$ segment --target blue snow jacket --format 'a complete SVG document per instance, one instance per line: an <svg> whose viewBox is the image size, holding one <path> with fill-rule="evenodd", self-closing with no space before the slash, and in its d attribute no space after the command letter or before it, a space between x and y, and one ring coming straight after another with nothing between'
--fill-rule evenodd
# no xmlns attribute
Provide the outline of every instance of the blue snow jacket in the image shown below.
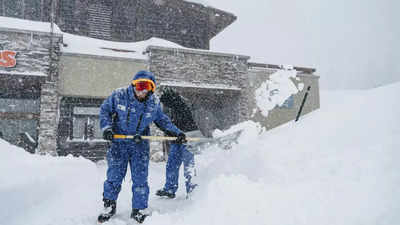
<svg viewBox="0 0 400 225"><path fill-rule="evenodd" d="M100 126L102 131L110 127L111 127L115 134L134 135L138 134L141 135L150 135L149 125L153 122L161 129L165 132L173 135L174 136L182 132L171 122L168 116L164 114L161 108L159 99L151 93L145 101L143 102L138 101L134 95L133 85L131 85L127 88L121 88L114 91L103 103L100 110Z"/></svg>

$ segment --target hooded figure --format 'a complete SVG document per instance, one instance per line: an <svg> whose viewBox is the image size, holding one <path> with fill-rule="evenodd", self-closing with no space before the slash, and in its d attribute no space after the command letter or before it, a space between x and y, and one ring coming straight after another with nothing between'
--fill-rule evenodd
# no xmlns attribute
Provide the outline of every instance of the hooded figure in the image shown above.
<svg viewBox="0 0 400 225"><path fill-rule="evenodd" d="M189 195L197 185L197 184L192 183L192 179L195 175L195 166L194 155L189 151L185 145L171 141L172 142L167 141L164 145L166 149L169 149L167 165L166 166L166 181L164 187L156 192L156 195L161 197L165 196L171 198L175 198L175 194L178 190L179 172L181 166L183 163L186 191L189 197ZM166 107L169 108L171 118L178 128L186 132L197 130L197 126L193 119L191 111L189 107L178 93L169 89L165 89L160 98L161 103Z"/></svg>
<svg viewBox="0 0 400 225"><path fill-rule="evenodd" d="M154 75L150 72L146 71L139 71L134 77L130 85L126 88L121 88L116 90L105 100L100 109L100 127L103 132L103 138L112 142L111 146L106 155L108 167L107 172L107 178L104 184L103 200L104 202L104 212L99 215L98 222L104 222L111 218L116 212L116 200L121 189L121 185L126 173L128 164L130 165L132 184L132 209L131 218L135 219L137 222L142 223L146 216L141 210L148 207L149 186L148 185L149 145L149 141L140 139L142 135L150 135L150 124L153 122L162 130L172 136L178 137L177 142L184 143L186 140L185 134L172 123L168 116L163 113L158 98L153 94L156 87L156 83ZM134 139L113 138L115 134L122 135L135 135Z"/></svg>

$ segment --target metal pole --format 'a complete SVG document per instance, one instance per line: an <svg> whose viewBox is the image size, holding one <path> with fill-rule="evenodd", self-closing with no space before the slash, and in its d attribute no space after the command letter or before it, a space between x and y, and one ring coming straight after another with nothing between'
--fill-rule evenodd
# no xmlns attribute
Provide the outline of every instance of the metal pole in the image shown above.
<svg viewBox="0 0 400 225"><path fill-rule="evenodd" d="M300 116L302 111L307 98L309 92L311 88L311 86L308 86L307 90L301 104L300 108L296 117L295 122L297 122Z"/></svg>

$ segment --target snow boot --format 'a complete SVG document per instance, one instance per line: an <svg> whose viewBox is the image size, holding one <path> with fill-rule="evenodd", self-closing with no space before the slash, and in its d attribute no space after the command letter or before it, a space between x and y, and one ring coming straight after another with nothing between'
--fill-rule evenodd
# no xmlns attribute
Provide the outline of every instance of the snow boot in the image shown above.
<svg viewBox="0 0 400 225"><path fill-rule="evenodd" d="M190 199L192 195L194 190L198 185L199 184L190 184L186 186L186 192L187 190L186 195L186 199Z"/></svg>
<svg viewBox="0 0 400 225"><path fill-rule="evenodd" d="M188 194L192 193L194 189L199 185L197 184L188 184L186 187L187 194Z"/></svg>
<svg viewBox="0 0 400 225"><path fill-rule="evenodd" d="M104 205L104 209L102 213L98 216L98 221L99 223L103 223L107 221L113 216L115 215L116 211L116 202L115 200L103 199Z"/></svg>
<svg viewBox="0 0 400 225"><path fill-rule="evenodd" d="M170 192L163 190L165 189L161 189L157 191L156 194L158 196L163 197L167 197L173 199L171 198L175 198L175 194L174 193L170 193Z"/></svg>
<svg viewBox="0 0 400 225"><path fill-rule="evenodd" d="M131 216L129 217L135 220L135 221L139 223L143 223L145 219L148 215L141 213L139 209L132 209Z"/></svg>

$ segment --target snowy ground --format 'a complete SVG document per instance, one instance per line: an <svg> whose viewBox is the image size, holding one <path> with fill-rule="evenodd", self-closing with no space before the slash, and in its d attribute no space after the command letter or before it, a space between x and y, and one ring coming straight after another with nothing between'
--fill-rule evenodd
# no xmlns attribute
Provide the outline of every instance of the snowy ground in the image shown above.
<svg viewBox="0 0 400 225"><path fill-rule="evenodd" d="M321 109L305 116L297 123L290 123L268 132L259 134L260 129L255 123L247 122L240 125L246 129L239 142L230 152L210 148L204 154L196 156L199 187L190 200L186 200L182 181L176 200L166 200L155 198L154 193L164 182L165 163L151 163L149 176L151 192L149 205L157 210L144 224L177 225L184 224L197 225L245 224L286 225L319 225L323 224L336 225L389 225L400 224L400 162L400 123L399 114L400 83L390 85L372 90L325 92L321 92ZM95 164L85 159L68 157L62 158L42 157L29 154L0 140L0 212L1 224L41 225L52 224L63 225L72 224L77 225L96 224L95 220L102 204L101 200L102 186L106 167L104 162ZM107 224L120 225L127 224L130 211L130 188L131 182L128 173L118 203L118 216Z"/></svg>

